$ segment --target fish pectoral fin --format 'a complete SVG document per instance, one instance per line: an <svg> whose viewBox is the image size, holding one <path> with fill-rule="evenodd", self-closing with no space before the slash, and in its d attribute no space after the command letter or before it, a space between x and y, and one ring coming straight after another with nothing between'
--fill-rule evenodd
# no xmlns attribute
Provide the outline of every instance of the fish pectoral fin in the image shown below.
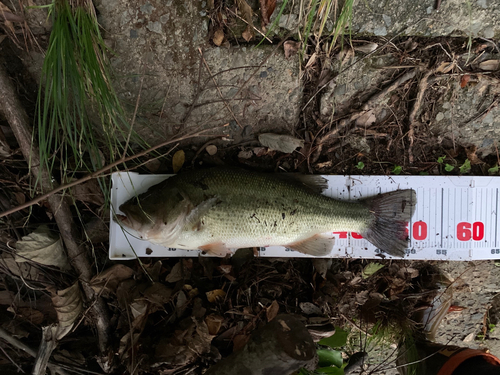
<svg viewBox="0 0 500 375"><path fill-rule="evenodd" d="M189 229L194 230L199 230L201 226L200 219L217 203L218 199L217 197L212 197L202 202L195 207L191 209L189 213L186 218L186 225L188 225Z"/></svg>
<svg viewBox="0 0 500 375"><path fill-rule="evenodd" d="M220 242L215 242L217 243L213 243L198 247L200 251L201 250L209 254L210 254L223 257L232 252L227 248L224 243Z"/></svg>
<svg viewBox="0 0 500 375"><path fill-rule="evenodd" d="M328 238L321 235L313 235L315 236L306 239L302 241L286 245L286 247L290 248L293 250L306 254L316 256L324 256L329 254L332 250L335 241L334 238Z"/></svg>

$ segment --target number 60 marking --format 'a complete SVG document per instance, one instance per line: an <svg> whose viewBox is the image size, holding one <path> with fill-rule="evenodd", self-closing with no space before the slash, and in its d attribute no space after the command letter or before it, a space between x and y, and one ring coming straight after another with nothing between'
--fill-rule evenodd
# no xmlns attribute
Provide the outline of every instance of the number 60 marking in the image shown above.
<svg viewBox="0 0 500 375"><path fill-rule="evenodd" d="M474 241L478 241L484 239L484 224L481 222L477 222L471 223L465 222L461 222L457 224L457 239L460 241L468 241L472 238Z"/></svg>

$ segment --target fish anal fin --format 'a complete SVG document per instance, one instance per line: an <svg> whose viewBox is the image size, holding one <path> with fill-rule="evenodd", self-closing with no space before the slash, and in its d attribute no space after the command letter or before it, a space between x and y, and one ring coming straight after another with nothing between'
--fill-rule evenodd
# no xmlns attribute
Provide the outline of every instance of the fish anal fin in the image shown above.
<svg viewBox="0 0 500 375"><path fill-rule="evenodd" d="M286 245L290 249L306 254L314 256L325 256L331 253L335 240L334 238L329 238L322 235L315 235L302 241Z"/></svg>
<svg viewBox="0 0 500 375"><path fill-rule="evenodd" d="M215 242L206 245L200 246L198 249L203 251L209 254L223 257L232 252L227 248L224 243L220 242Z"/></svg>

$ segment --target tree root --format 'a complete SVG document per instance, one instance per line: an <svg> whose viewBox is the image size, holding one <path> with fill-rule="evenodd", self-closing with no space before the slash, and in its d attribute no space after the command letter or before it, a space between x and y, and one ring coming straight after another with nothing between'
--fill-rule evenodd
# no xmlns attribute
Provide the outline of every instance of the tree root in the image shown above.
<svg viewBox="0 0 500 375"><path fill-rule="evenodd" d="M348 118L340 120L336 128L323 135L316 143L317 147L311 158L312 158L311 163L315 163L318 159L322 150L323 144L343 130L350 126L355 121L379 104L379 103L386 95L395 90L403 84L416 76L416 69L412 69L399 77L380 91L370 97L362 106L360 111L353 112Z"/></svg>
<svg viewBox="0 0 500 375"><path fill-rule="evenodd" d="M51 194L47 199L50 207L60 231L61 236L66 246L68 257L77 274L88 303L92 305L90 312L90 317L94 324L98 335L99 349L102 357L100 363L104 371L110 371L111 365L112 352L107 354L109 338L109 316L106 304L102 298L98 297L88 283L93 275L86 247L76 227L68 204L61 195ZM33 177L39 181L44 191L50 191L58 187L53 183L50 174L40 166L38 146L32 141L32 130L29 124L29 119L17 96L14 88L3 66L0 65L0 110L7 120L16 138L25 159L30 164Z"/></svg>

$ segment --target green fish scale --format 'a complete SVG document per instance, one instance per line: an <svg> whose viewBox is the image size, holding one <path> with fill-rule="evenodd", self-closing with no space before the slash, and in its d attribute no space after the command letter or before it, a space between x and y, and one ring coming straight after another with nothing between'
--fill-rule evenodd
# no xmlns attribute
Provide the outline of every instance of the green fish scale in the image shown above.
<svg viewBox="0 0 500 375"><path fill-rule="evenodd" d="M220 201L200 218L201 225L194 231L187 225L178 242L181 246L184 241L206 243L224 242L229 246L251 246L284 245L308 238L315 234L334 231L363 231L371 220L371 215L363 204L338 201L310 191L296 183L291 183L276 177L235 170L208 170L183 176L179 175L175 185L187 194L195 206L212 197L218 197Z"/></svg>

